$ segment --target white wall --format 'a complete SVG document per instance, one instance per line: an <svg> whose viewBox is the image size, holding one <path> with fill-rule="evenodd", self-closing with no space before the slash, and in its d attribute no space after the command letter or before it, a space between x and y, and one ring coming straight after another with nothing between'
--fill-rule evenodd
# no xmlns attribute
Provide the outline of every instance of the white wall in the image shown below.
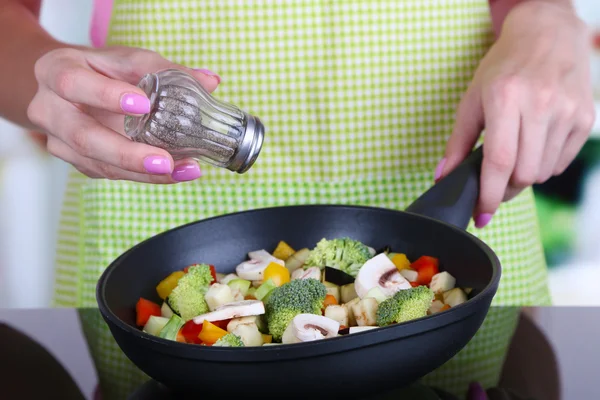
<svg viewBox="0 0 600 400"><path fill-rule="evenodd" d="M0 119L0 203L0 307L45 307L50 304L54 265L54 250L58 217L66 175L66 164L59 160L42 155L18 127ZM92 0L43 0L41 22L54 36L66 42L81 44L89 44L89 25L92 9Z"/></svg>

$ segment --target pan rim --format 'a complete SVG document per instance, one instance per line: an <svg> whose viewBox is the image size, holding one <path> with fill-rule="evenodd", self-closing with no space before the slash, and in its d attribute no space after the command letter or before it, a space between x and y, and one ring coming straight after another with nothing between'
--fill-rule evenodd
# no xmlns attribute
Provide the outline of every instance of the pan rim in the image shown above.
<svg viewBox="0 0 600 400"><path fill-rule="evenodd" d="M432 331L459 322L476 313L473 309L483 302L491 302L497 291L501 275L501 263L495 252L484 242L474 235L451 224L420 214L388 208L369 206L324 203L324 204L292 205L257 208L218 215L194 221L169 229L145 239L124 252L103 271L96 286L96 298L99 310L105 320L110 322L109 327L118 328L146 345L153 347L152 351L159 351L172 357L227 363L253 363L308 358L355 350ZM325 340L301 343L238 348L198 346L162 339L151 335L122 321L108 306L105 295L106 283L115 269L127 255L149 242L161 237L197 224L247 214L255 214L272 210L295 209L328 208L375 211L396 214L408 214L414 217L442 225L460 235L466 235L486 254L492 265L492 277L480 293L467 301L442 313L427 316L413 320L350 335L345 335ZM373 338L367 342L362 339Z"/></svg>

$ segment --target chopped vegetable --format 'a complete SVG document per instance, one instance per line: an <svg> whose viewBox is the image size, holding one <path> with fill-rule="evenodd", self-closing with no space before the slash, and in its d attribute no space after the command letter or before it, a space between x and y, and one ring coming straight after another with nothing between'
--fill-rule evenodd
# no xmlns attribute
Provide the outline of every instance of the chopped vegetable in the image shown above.
<svg viewBox="0 0 600 400"><path fill-rule="evenodd" d="M396 268L400 271L411 268L411 264L406 255L401 253L395 253L391 258L392 263L396 266Z"/></svg>
<svg viewBox="0 0 600 400"><path fill-rule="evenodd" d="M226 304L234 302L234 298L233 293L230 286L222 284L216 283L210 286L204 297L210 311L214 311L219 307Z"/></svg>
<svg viewBox="0 0 600 400"><path fill-rule="evenodd" d="M431 280L430 285L431 290L437 293L440 293L448 291L454 288L456 280L453 276L446 271L444 271L434 275Z"/></svg>
<svg viewBox="0 0 600 400"><path fill-rule="evenodd" d="M444 303L450 305L448 306L454 307L463 303L467 301L467 297L465 293L459 288L455 288L443 293L443 297L444 299Z"/></svg>
<svg viewBox="0 0 600 400"><path fill-rule="evenodd" d="M427 316L427 312L434 298L434 293L426 285L413 288L399 291L392 297L381 303L377 311L377 319L376 324L379 326L384 326L396 323L399 323ZM367 325L375 325L373 324L364 324Z"/></svg>
<svg viewBox="0 0 600 400"><path fill-rule="evenodd" d="M261 346L263 343L263 338L255 322L250 324L240 324L231 332L240 337L245 346Z"/></svg>
<svg viewBox="0 0 600 400"><path fill-rule="evenodd" d="M315 279L320 281L321 279L321 270L317 267L310 267L306 269L300 268L296 269L292 274L291 278L292 280L297 279Z"/></svg>
<svg viewBox="0 0 600 400"><path fill-rule="evenodd" d="M332 338L337 336L340 326L338 322L329 318L323 316L307 313L303 313L295 316L290 323L284 332L282 340L283 344L288 344L302 342L307 342L316 340Z"/></svg>
<svg viewBox="0 0 600 400"><path fill-rule="evenodd" d="M279 287L274 289L265 304L266 316L269 332L273 337L273 341L281 341L283 333L293 318L297 315L303 313L321 314L327 292L325 287L320 281L312 279L303 279L301 280L293 280Z"/></svg>
<svg viewBox="0 0 600 400"><path fill-rule="evenodd" d="M277 286L273 280L269 279L263 283L256 291L253 295L259 300L263 300L270 294L272 290L274 290Z"/></svg>
<svg viewBox="0 0 600 400"><path fill-rule="evenodd" d="M400 274L408 281L412 283L413 282L417 282L418 280L418 272L414 270L410 269L402 269L401 271L400 269Z"/></svg>
<svg viewBox="0 0 600 400"><path fill-rule="evenodd" d="M175 271L168 276L164 279L157 285L156 290L160 298L164 300L168 297L172 290L177 286L179 279L186 274L182 271Z"/></svg>
<svg viewBox="0 0 600 400"><path fill-rule="evenodd" d="M176 341L180 330L184 326L184 321L179 316L174 314L169 320L166 325L162 328L158 335L160 337L169 340Z"/></svg>
<svg viewBox="0 0 600 400"><path fill-rule="evenodd" d="M167 318L167 319L171 317L174 314L172 310L166 302L164 302L161 307L161 316Z"/></svg>
<svg viewBox="0 0 600 400"><path fill-rule="evenodd" d="M220 347L244 347L244 344L240 337L234 334L230 333L228 333L216 341L213 346Z"/></svg>
<svg viewBox="0 0 600 400"><path fill-rule="evenodd" d="M212 345L229 332L208 321L204 320L201 330L197 338L204 344L208 345Z"/></svg>
<svg viewBox="0 0 600 400"><path fill-rule="evenodd" d="M331 305L337 305L338 303L334 296L330 294L326 294L324 302L324 308L325 308Z"/></svg>
<svg viewBox="0 0 600 400"><path fill-rule="evenodd" d="M307 248L303 248L296 252L285 261L285 265L287 269L291 272L293 272L304 265L310 254L310 250Z"/></svg>
<svg viewBox="0 0 600 400"><path fill-rule="evenodd" d="M266 268L263 275L263 279L266 281L271 279L278 287L290 281L290 274L289 270L285 267L277 263L271 262Z"/></svg>
<svg viewBox="0 0 600 400"><path fill-rule="evenodd" d="M411 268L418 272L418 277L416 281L419 285L429 285L434 275L439 274L439 262L437 258L426 256L422 256L411 264Z"/></svg>
<svg viewBox="0 0 600 400"><path fill-rule="evenodd" d="M273 257L280 259L284 261L288 260L290 256L292 256L295 252L295 250L289 245L285 242L284 241L280 241L277 246L273 253Z"/></svg>
<svg viewBox="0 0 600 400"><path fill-rule="evenodd" d="M203 325L201 324L197 324L192 320L185 322L182 328L181 332L185 339L187 343L200 344L202 343L198 337L202 329Z"/></svg>
<svg viewBox="0 0 600 400"><path fill-rule="evenodd" d="M272 335L262 334L263 342L264 343L272 343Z"/></svg>
<svg viewBox="0 0 600 400"><path fill-rule="evenodd" d="M182 329L180 329L177 334L176 339L177 342L186 343L188 342L186 340L182 333Z"/></svg>
<svg viewBox="0 0 600 400"><path fill-rule="evenodd" d="M346 273L346 272L333 268L329 267L325 267L323 271L323 281L332 283L339 286L354 283L355 277Z"/></svg>
<svg viewBox="0 0 600 400"><path fill-rule="evenodd" d="M342 286L341 285L340 292L341 302L343 303L347 303L354 299L358 297L358 295L356 292L354 283L352 283Z"/></svg>
<svg viewBox="0 0 600 400"><path fill-rule="evenodd" d="M371 326L376 324L377 314L378 309L379 305L376 299L369 297L361 300L351 307L356 321L358 326Z"/></svg>
<svg viewBox="0 0 600 400"><path fill-rule="evenodd" d="M169 318L159 316L151 315L147 322L144 326L143 331L151 335L158 336L159 333L169 321Z"/></svg>
<svg viewBox="0 0 600 400"><path fill-rule="evenodd" d="M340 287L330 282L324 281L326 282L323 282L327 289L327 293L335 298L336 302L339 304L341 300L341 294Z"/></svg>
<svg viewBox="0 0 600 400"><path fill-rule="evenodd" d="M356 326L354 327L350 327L349 332L349 334L359 333L373 329L379 328L376 326Z"/></svg>
<svg viewBox="0 0 600 400"><path fill-rule="evenodd" d="M374 298L379 303L383 302L384 301L388 298L383 292L380 287L376 286L369 290L365 296L365 298Z"/></svg>
<svg viewBox="0 0 600 400"><path fill-rule="evenodd" d="M147 323L150 316L161 316L161 307L157 304L149 300L140 297L136 305L136 322L138 326L143 327Z"/></svg>
<svg viewBox="0 0 600 400"><path fill-rule="evenodd" d="M323 238L311 252L305 263L306 266L313 266L322 268L329 267L341 270L356 278L359 270L366 261L370 259L372 255L367 246L360 242L349 238L343 238L328 240Z"/></svg>
<svg viewBox="0 0 600 400"><path fill-rule="evenodd" d="M210 266L206 264L190 266L188 271L179 281L177 285L170 294L167 301L172 310L177 314L185 321L209 311L208 305L204 297L213 279L211 272Z"/></svg>
<svg viewBox="0 0 600 400"><path fill-rule="evenodd" d="M328 318L332 319L338 322L342 326L348 326L349 323L348 318L348 309L341 305L330 305L325 308L324 316Z"/></svg>
<svg viewBox="0 0 600 400"><path fill-rule="evenodd" d="M364 298L369 290L375 287L379 288L386 297L392 296L396 292L403 289L407 289L411 287L409 282L403 277L388 257L382 253L368 260L360 270L355 282L355 288L356 292L360 298Z"/></svg>
<svg viewBox="0 0 600 400"><path fill-rule="evenodd" d="M231 289L233 293L238 292L243 296L246 296L251 285L251 281L246 280L237 278L231 280L226 283Z"/></svg>

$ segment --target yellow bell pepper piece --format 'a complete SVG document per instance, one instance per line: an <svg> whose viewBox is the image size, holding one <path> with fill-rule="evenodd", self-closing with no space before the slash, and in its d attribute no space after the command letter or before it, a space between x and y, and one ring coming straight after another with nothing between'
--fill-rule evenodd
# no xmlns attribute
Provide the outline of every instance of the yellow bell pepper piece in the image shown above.
<svg viewBox="0 0 600 400"><path fill-rule="evenodd" d="M168 277L164 279L157 285L156 289L159 296L163 300L167 298L173 289L177 286L179 279L186 274L182 271L176 271L171 273Z"/></svg>
<svg viewBox="0 0 600 400"><path fill-rule="evenodd" d="M398 270L409 269L411 264L406 255L401 253L398 253L393 256L391 260Z"/></svg>
<svg viewBox="0 0 600 400"><path fill-rule="evenodd" d="M280 241L277 246L273 253L273 257L277 258L281 260L286 261L289 257L295 253L295 250L285 242L284 241Z"/></svg>
<svg viewBox="0 0 600 400"><path fill-rule="evenodd" d="M208 345L212 345L228 333L227 331L222 329L214 324L204 319L201 332L199 333L198 337L203 343Z"/></svg>
<svg viewBox="0 0 600 400"><path fill-rule="evenodd" d="M267 281L268 279L272 279L276 286L278 287L290 281L290 274L289 270L285 267L277 263L271 262L264 270L263 281Z"/></svg>
<svg viewBox="0 0 600 400"><path fill-rule="evenodd" d="M263 342L266 343L272 343L272 335L262 334Z"/></svg>

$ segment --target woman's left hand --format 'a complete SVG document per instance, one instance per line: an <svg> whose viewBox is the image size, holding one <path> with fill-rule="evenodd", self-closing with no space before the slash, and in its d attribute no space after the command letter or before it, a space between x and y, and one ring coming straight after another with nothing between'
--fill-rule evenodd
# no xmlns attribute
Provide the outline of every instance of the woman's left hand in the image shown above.
<svg viewBox="0 0 600 400"><path fill-rule="evenodd" d="M541 183L553 176L561 174L574 159L588 138L595 120L589 60L591 55L590 34L587 27L577 16L568 1L529 0L515 7L507 16L498 40L483 59L458 109L456 124L447 146L445 157L436 170L436 180L448 174L469 154L481 133L485 129L480 198L474 213L475 225L480 228L488 224L501 202L510 200L525 188L535 183Z"/></svg>

